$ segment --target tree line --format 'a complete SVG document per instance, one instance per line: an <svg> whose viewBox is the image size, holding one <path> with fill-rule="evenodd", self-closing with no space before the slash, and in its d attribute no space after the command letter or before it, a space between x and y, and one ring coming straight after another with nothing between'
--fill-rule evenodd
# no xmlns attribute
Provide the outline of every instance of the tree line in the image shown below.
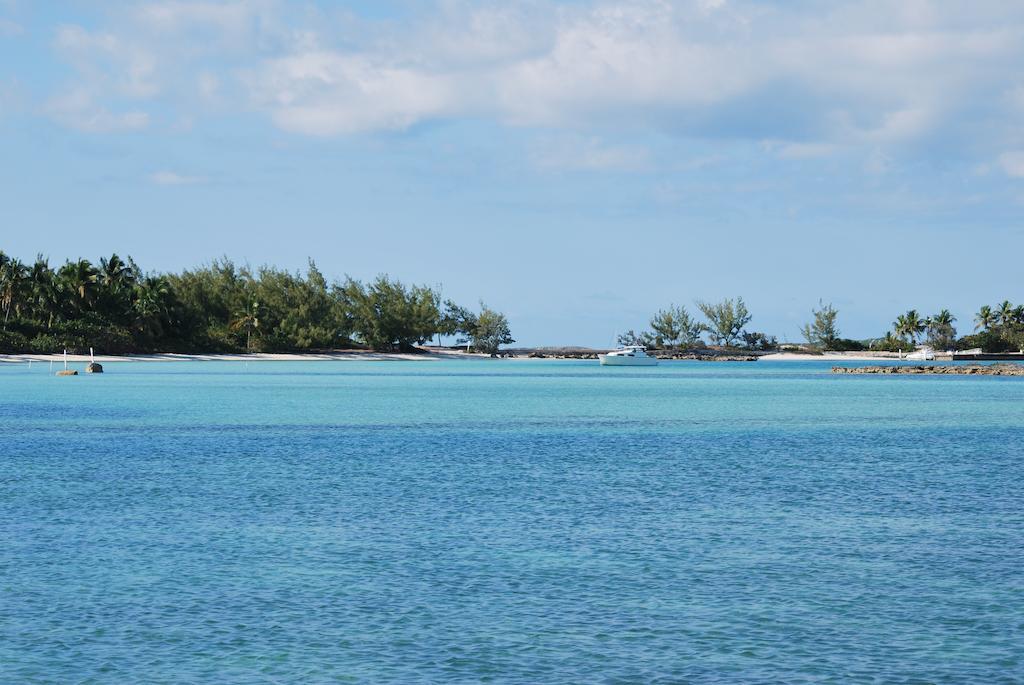
<svg viewBox="0 0 1024 685"><path fill-rule="evenodd" d="M832 305L819 304L819 308L812 310L813 320L804 327L802 331L807 342L817 349L828 350L870 349L884 351L910 351L923 344L937 351L979 349L988 352L1006 352L1024 349L1024 305L1014 305L1008 300L994 308L988 305L982 306L974 318L974 332L959 338L955 324L958 319L946 308L933 315L922 315L915 308L897 316L890 329L883 337L865 341L841 340L836 323L838 312Z"/></svg>
<svg viewBox="0 0 1024 685"><path fill-rule="evenodd" d="M800 329L807 346L818 351L856 351L860 350L909 351L923 344L937 350L962 350L979 348L986 352L1004 352L1024 349L1024 306L1005 301L994 307L985 304L974 317L975 328L972 334L958 337L955 316L946 308L928 317L912 309L897 317L891 330L882 337L864 340L842 338L838 325L838 310L830 303L819 302L818 307L811 309L811 320ZM753 318L741 296L734 299L728 298L716 303L696 302L697 308L704 320L700 320L683 306L672 305L657 312L649 322L650 330L637 333L631 329L618 337L618 345L639 345L651 349L681 349L702 347L710 344L728 348L755 350L770 350L779 348L777 338L758 332L747 332L746 327Z"/></svg>
<svg viewBox="0 0 1024 685"><path fill-rule="evenodd" d="M442 298L439 288L406 284L383 275L366 283L350 278L330 283L311 259L305 275L267 266L252 269L223 258L205 266L176 273L145 273L131 258L122 259L116 253L94 264L86 259L71 260L53 268L42 255L29 265L0 252L0 353L86 352L90 346L107 353L148 352L177 352L304 351L359 347L385 351L407 351L442 336L457 336L457 342L479 352L495 353L501 345L514 343L506 316L482 304L477 312Z"/></svg>
<svg viewBox="0 0 1024 685"><path fill-rule="evenodd" d="M877 342L878 349L915 347L919 344L924 344L936 350L950 350L980 349L986 352L1004 352L1024 350L1024 305L1015 305L1006 299L995 307L983 305L975 316L973 333L957 338L956 319L946 308L934 316L923 316L913 309L899 315L893 325L893 330Z"/></svg>

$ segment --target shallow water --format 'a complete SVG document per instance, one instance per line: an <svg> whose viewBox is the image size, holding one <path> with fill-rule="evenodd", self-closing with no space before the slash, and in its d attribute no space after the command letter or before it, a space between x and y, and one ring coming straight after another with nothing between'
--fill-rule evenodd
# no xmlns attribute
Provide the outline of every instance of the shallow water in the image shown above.
<svg viewBox="0 0 1024 685"><path fill-rule="evenodd" d="M830 376L828 363L663 363L654 369L601 369L594 362L548 361L116 363L103 376L50 377L45 364L0 366L0 682L980 682L1024 681L1024 378Z"/></svg>

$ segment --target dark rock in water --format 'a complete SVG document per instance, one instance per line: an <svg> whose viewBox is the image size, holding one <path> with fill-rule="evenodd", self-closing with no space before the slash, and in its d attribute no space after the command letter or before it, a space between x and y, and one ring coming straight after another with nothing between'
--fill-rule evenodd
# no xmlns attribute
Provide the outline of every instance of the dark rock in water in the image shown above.
<svg viewBox="0 0 1024 685"><path fill-rule="evenodd" d="M839 374L887 374L910 375L978 375L1001 376L1024 376L1024 365L1016 364L995 364L993 365L973 365L967 366L945 365L891 366L832 367L832 373Z"/></svg>
<svg viewBox="0 0 1024 685"><path fill-rule="evenodd" d="M661 360L689 360L719 362L743 362L758 361L758 355L733 355L692 353L684 352L674 352L669 354L661 354L656 357Z"/></svg>
<svg viewBox="0 0 1024 685"><path fill-rule="evenodd" d="M86 368L86 373L103 373L103 369L102 365L98 363L93 362L88 364Z"/></svg>
<svg viewBox="0 0 1024 685"><path fill-rule="evenodd" d="M78 376L78 371L76 370L69 369L65 370L57 371L56 376Z"/></svg>

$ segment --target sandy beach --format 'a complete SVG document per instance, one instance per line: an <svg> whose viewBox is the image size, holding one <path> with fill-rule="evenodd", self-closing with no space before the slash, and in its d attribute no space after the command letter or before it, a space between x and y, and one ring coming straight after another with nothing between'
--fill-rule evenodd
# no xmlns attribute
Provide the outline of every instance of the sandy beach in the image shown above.
<svg viewBox="0 0 1024 685"><path fill-rule="evenodd" d="M901 360L899 356L894 353L883 352L869 353L865 352L859 353L828 353L817 355L781 352L760 356L759 359L763 361L857 361Z"/></svg>
<svg viewBox="0 0 1024 685"><path fill-rule="evenodd" d="M451 350L425 350L414 353L390 353L355 350L344 350L321 353L263 353L241 354L182 354L170 353L115 355L95 355L95 361L101 364L124 362L154 362L209 361L236 362L289 361L438 361L448 359L473 359L488 358L489 355L472 354ZM57 362L63 363L65 358L63 354L0 354L0 363ZM78 364L91 362L90 355L77 355L67 354L67 362Z"/></svg>
<svg viewBox="0 0 1024 685"><path fill-rule="evenodd" d="M188 354L168 353L113 355L95 355L95 361L101 364L128 362L220 361L227 362L298 361L438 361L454 359L489 359L490 355L470 353L458 350L421 348L417 353L393 353L356 350L342 350L319 353L258 353L244 354L232 353ZM875 361L898 360L898 356L891 353L833 353L818 355L787 353L776 353L759 356L761 361L810 362ZM0 363L32 363L64 362L64 354L2 354L0 358ZM67 361L74 364L81 364L90 362L90 355L78 355L68 354ZM557 355L540 358L531 358L523 354L508 359L512 361L557 360Z"/></svg>

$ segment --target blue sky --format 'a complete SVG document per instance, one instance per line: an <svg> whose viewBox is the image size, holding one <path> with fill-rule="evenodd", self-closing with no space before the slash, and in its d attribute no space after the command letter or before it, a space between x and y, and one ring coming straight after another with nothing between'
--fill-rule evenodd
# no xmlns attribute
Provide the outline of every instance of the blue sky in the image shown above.
<svg viewBox="0 0 1024 685"><path fill-rule="evenodd" d="M883 334L898 313L913 307L927 314L948 306L965 332L980 304L1023 300L1020 257L1024 243L1024 4L985 1L743 2L727 0L323 2L117 2L0 0L0 249L25 259L130 254L148 270L178 270L219 256L298 269L312 256L329 276L370 278L383 271L409 282L440 284L446 295L470 304L482 299L509 315L517 339L524 344L609 344L617 331L642 328L659 307L742 294L755 317L750 327L793 340L819 298L837 305L843 335L859 338Z"/></svg>

